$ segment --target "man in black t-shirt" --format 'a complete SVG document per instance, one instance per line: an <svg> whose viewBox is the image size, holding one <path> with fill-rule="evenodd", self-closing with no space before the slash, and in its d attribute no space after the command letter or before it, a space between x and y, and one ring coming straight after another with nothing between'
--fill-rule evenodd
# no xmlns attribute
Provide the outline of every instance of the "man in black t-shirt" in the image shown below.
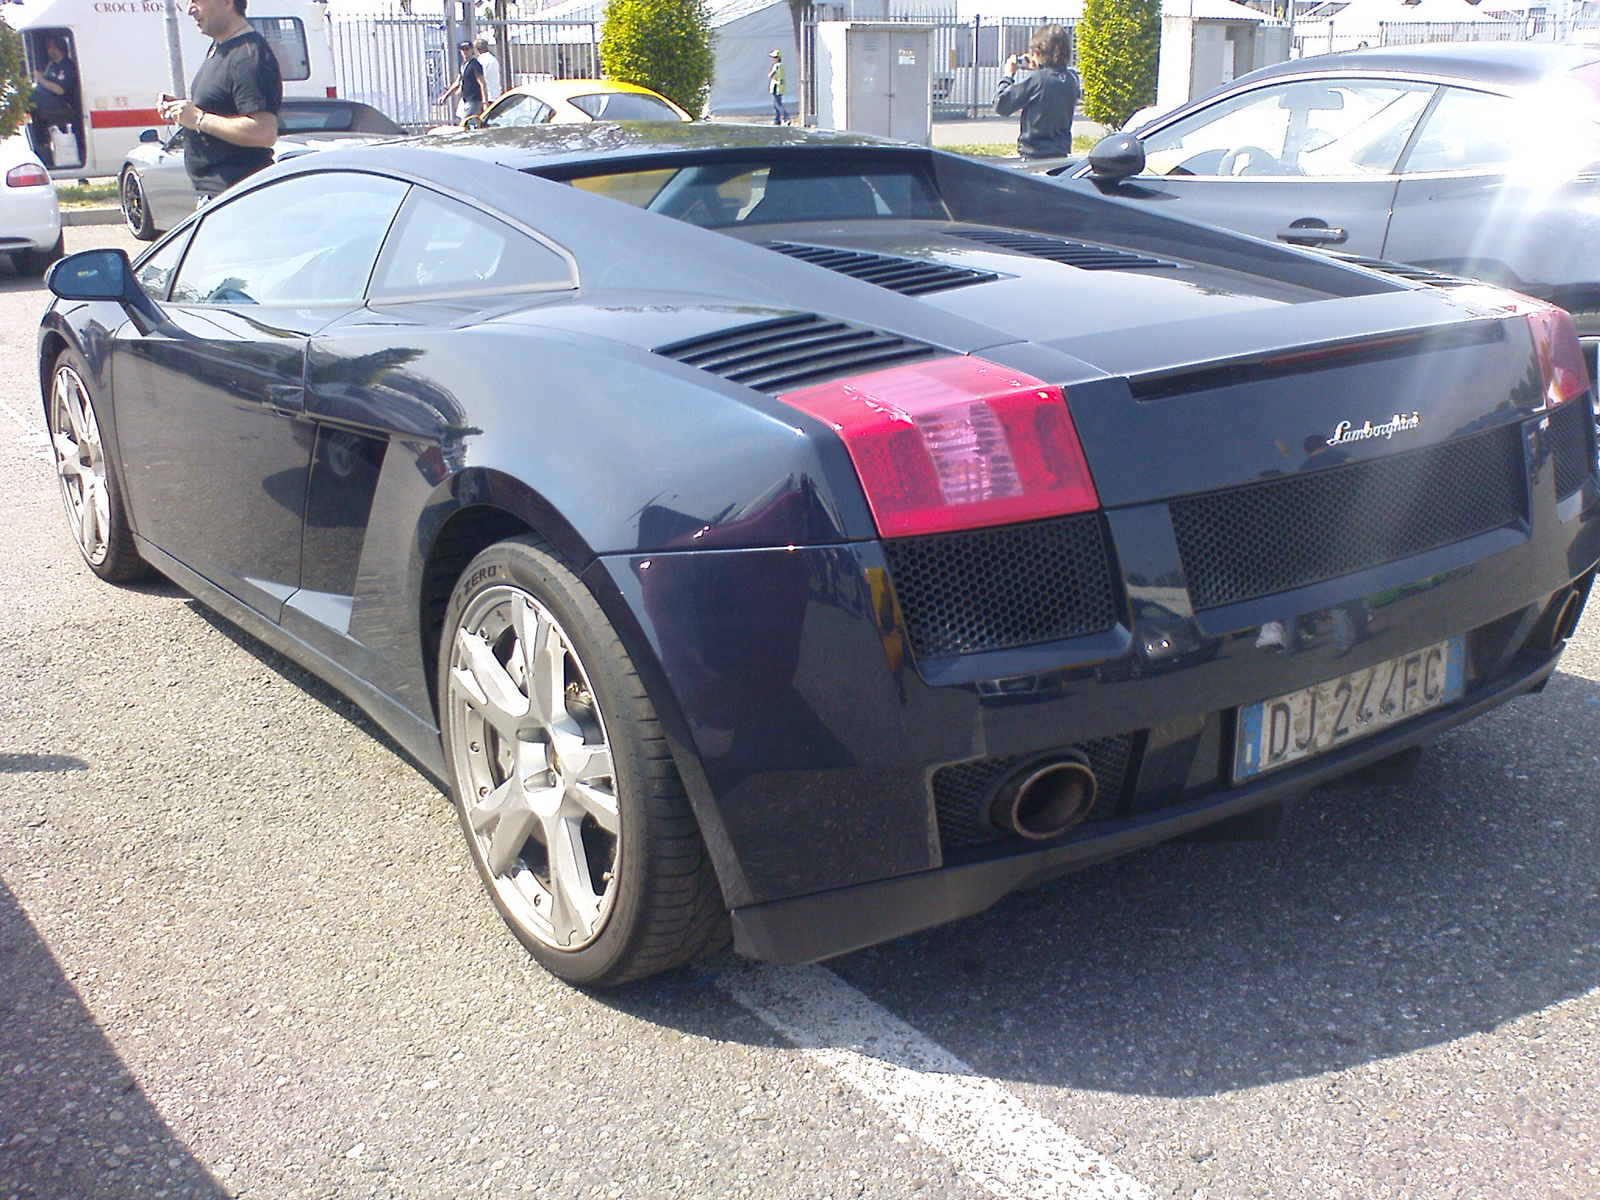
<svg viewBox="0 0 1600 1200"><path fill-rule="evenodd" d="M163 118L192 132L185 138L185 165L202 203L271 162L283 92L280 67L268 44L245 20L246 0L189 0L188 13L213 43L190 88L190 100L161 96L157 104Z"/></svg>
<svg viewBox="0 0 1600 1200"><path fill-rule="evenodd" d="M462 66L458 77L435 103L445 104L451 96L459 92L459 98L456 115L458 120L464 120L468 117L480 115L484 107L484 75L483 66L474 55L474 44L468 40L458 44L458 50L462 57Z"/></svg>
<svg viewBox="0 0 1600 1200"><path fill-rule="evenodd" d="M29 134L34 150L50 169L63 165L55 162L51 132L52 128L70 129L78 144L77 163L81 166L84 160L77 66L68 54L65 40L52 34L43 39L47 63L32 75L33 87Z"/></svg>

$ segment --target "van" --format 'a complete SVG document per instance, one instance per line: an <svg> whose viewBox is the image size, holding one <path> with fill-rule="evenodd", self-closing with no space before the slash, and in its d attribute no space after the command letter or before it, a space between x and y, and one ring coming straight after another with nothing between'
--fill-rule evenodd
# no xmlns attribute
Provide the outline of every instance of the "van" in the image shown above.
<svg viewBox="0 0 1600 1200"><path fill-rule="evenodd" d="M7 7L6 17L23 38L30 72L49 63L47 46L54 40L78 66L79 94L68 98L77 120L59 123L43 140L53 143L55 165L50 174L57 179L118 175L124 158L146 129L167 130L155 107L156 94L173 89L163 0L27 0ZM324 0L251 0L246 19L264 36L280 62L286 96L335 96L336 88ZM210 45L187 14L185 0L176 0L185 93Z"/></svg>

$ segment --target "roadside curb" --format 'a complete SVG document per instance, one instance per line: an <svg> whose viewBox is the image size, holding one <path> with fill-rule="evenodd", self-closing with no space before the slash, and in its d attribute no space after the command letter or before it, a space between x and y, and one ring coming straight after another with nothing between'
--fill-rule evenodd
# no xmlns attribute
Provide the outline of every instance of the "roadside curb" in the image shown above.
<svg viewBox="0 0 1600 1200"><path fill-rule="evenodd" d="M92 207L77 209L65 209L61 211L61 222L63 226L111 225L119 223L123 220L120 208L114 207Z"/></svg>

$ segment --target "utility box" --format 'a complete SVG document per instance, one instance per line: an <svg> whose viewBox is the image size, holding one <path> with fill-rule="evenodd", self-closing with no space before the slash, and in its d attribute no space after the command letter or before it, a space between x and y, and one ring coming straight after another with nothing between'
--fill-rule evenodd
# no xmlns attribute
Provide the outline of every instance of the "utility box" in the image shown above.
<svg viewBox="0 0 1600 1200"><path fill-rule="evenodd" d="M931 84L931 26L893 22L821 21L816 25L815 62L818 127L846 130L924 144L931 144L932 107Z"/></svg>
<svg viewBox="0 0 1600 1200"><path fill-rule="evenodd" d="M1291 30L1285 25L1266 20L1264 15L1229 0L1209 0L1191 7L1198 11L1192 16L1163 15L1158 67L1157 108L1167 112L1251 71L1286 60L1290 56Z"/></svg>

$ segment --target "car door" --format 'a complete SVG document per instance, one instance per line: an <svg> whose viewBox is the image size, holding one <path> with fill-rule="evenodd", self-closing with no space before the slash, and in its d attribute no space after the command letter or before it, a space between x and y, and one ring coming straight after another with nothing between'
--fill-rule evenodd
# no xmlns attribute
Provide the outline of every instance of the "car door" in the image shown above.
<svg viewBox="0 0 1600 1200"><path fill-rule="evenodd" d="M360 304L380 243L409 186L398 181L347 171L295 176L219 204L200 218L163 295L164 321L146 330L131 322L118 329L112 343L112 373L131 518L140 535L220 588L274 620L299 582L304 503L316 427L305 413L306 346L309 335Z"/></svg>
<svg viewBox="0 0 1600 1200"><path fill-rule="evenodd" d="M1393 171L1407 140L1436 88L1431 84L1376 78L1312 78L1275 81L1226 96L1144 137L1147 169L1118 195L1139 198L1169 213L1292 244L1325 246L1373 256L1382 249L1397 180Z"/></svg>
<svg viewBox="0 0 1600 1200"><path fill-rule="evenodd" d="M1550 95L1519 97L1455 86L1447 87L1422 123L1403 163L1384 256L1395 260L1493 280L1546 293L1561 285L1580 285L1585 292L1600 282L1600 212L1591 165L1600 155L1600 128L1588 114L1592 104L1553 104Z"/></svg>

